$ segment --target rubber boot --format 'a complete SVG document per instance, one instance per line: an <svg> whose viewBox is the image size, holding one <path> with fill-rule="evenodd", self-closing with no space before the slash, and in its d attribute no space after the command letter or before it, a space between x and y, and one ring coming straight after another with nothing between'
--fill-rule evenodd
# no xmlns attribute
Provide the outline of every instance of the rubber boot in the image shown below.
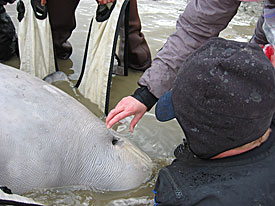
<svg viewBox="0 0 275 206"><path fill-rule="evenodd" d="M137 1L135 0L130 0L129 17L129 22L128 39L129 63L129 67L132 69L144 71L145 70L151 65L151 54L147 43L144 37L143 33L141 33L141 22L138 14Z"/></svg>
<svg viewBox="0 0 275 206"><path fill-rule="evenodd" d="M49 14L49 19L50 21L53 38L54 47L55 51L56 57L60 59L68 59L72 53L72 47L70 43L68 40L76 26L75 13L75 11L79 2L79 0L48 0L47 3L48 10Z"/></svg>

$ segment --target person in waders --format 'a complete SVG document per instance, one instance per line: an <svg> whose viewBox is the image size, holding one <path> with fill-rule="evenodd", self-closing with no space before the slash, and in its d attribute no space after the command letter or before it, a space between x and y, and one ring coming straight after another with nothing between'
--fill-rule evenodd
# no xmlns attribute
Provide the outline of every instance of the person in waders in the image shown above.
<svg viewBox="0 0 275 206"><path fill-rule="evenodd" d="M57 58L62 59L68 59L72 52L72 46L68 40L76 26L75 13L79 0L47 0L47 4L51 26L53 38L54 46ZM141 24L138 12L136 0L130 0L129 19L129 25L128 38L129 46L128 50L129 54L129 67L133 69L143 71L150 67L151 63L151 54L148 45L142 32L141 31ZM98 3L103 4L114 2L114 0L98 0ZM44 5L46 4L46 0L41 0L41 4Z"/></svg>
<svg viewBox="0 0 275 206"><path fill-rule="evenodd" d="M259 205L268 206L275 205L275 121L274 117L275 105L275 73L273 65L264 53L261 47L253 43L243 43L215 37L212 38L190 55L179 70L177 77L171 89L160 98L157 103L155 113L158 120L165 121L176 118L185 135L183 143L178 146L174 152L176 159L168 166L162 168L159 172L154 191L156 205L161 206L183 205L188 206L194 205L199 206L228 206Z"/></svg>
<svg viewBox="0 0 275 206"><path fill-rule="evenodd" d="M70 42L68 40L70 37L73 31L76 27L75 11L79 2L79 0L69 0L71 1L65 0L41 0L41 6L45 6L47 2L47 8L48 10L50 23L52 32L54 48L56 57L59 59L67 60L71 55L72 53L72 46Z"/></svg>
<svg viewBox="0 0 275 206"><path fill-rule="evenodd" d="M177 23L177 29L175 33L171 34L162 48L153 60L151 66L147 69L139 80L138 83L139 88L131 95L123 98L109 114L106 119L106 124L107 128L111 128L113 125L126 117L133 115L134 117L131 122L129 128L132 133L135 126L145 113L151 109L155 104L160 96L161 96L170 89L179 69L184 63L186 59L194 50L198 48L210 38L213 37L217 37L221 31L225 29L236 13L242 1L254 1L252 0L190 0L184 11L179 17ZM275 0L265 0L263 12L259 19L251 42L264 45L273 43L266 36L263 26L268 24L275 25L275 15L271 14L275 7Z"/></svg>
<svg viewBox="0 0 275 206"><path fill-rule="evenodd" d="M16 34L14 25L10 17L6 12L6 11L4 7L7 3L13 4L15 0L0 0L0 62L6 61L11 58L14 54L18 54L18 39Z"/></svg>

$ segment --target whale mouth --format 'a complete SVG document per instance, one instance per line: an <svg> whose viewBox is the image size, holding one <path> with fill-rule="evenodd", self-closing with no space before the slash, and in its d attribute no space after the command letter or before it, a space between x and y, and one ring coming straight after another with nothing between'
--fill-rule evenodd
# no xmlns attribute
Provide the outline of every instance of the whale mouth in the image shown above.
<svg viewBox="0 0 275 206"><path fill-rule="evenodd" d="M148 168L152 168L152 161L150 157L144 152L142 150L132 143L131 142L130 140L126 139L125 138L123 145L125 149L131 153L137 158L141 160L144 164L148 166Z"/></svg>

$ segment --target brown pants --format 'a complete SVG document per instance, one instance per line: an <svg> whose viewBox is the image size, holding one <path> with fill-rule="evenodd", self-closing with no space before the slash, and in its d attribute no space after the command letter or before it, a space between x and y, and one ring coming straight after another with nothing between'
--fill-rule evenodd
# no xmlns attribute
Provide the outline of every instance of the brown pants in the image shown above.
<svg viewBox="0 0 275 206"><path fill-rule="evenodd" d="M80 0L48 0L48 7L49 15L55 48L62 51L62 44L68 40L76 26L75 15L75 11L78 4ZM137 0L130 0L129 19L129 34L128 38L129 42L129 67L135 69L140 70L144 70L148 68L151 64L151 56L149 48L144 36L141 32L141 24L137 8Z"/></svg>
<svg viewBox="0 0 275 206"><path fill-rule="evenodd" d="M144 36L141 32L141 22L138 13L137 4L137 0L130 0L129 17L129 33L128 37L129 47L129 67L133 69L142 70L144 70L148 68L151 64L151 54L147 43Z"/></svg>
<svg viewBox="0 0 275 206"><path fill-rule="evenodd" d="M60 46L70 37L73 30L75 29L76 25L75 15L75 11L79 2L79 0L48 0L47 3L48 8L49 16L52 32L54 43L59 46Z"/></svg>

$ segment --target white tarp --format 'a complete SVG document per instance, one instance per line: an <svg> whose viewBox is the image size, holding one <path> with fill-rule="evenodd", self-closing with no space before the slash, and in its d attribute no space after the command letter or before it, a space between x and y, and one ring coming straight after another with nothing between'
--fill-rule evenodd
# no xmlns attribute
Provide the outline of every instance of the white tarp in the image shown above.
<svg viewBox="0 0 275 206"><path fill-rule="evenodd" d="M99 109L104 112L106 99L106 95L108 80L111 59L112 57L112 51L115 34L116 29L119 16L124 0L117 0L114 8L110 16L107 21L101 22L97 22L95 17L93 20L91 33L89 43L89 48L87 58L87 62L83 78L79 87L79 91L85 96L83 97L90 99L90 101L98 105Z"/></svg>
<svg viewBox="0 0 275 206"><path fill-rule="evenodd" d="M48 16L44 20L40 20L36 18L33 10L31 4L31 0L23 0L25 7L25 12L23 20L19 22L18 31L19 48L20 60L20 70L24 71L28 73L36 76L42 79L49 74L55 72L55 67L53 47L52 37L50 25Z"/></svg>

